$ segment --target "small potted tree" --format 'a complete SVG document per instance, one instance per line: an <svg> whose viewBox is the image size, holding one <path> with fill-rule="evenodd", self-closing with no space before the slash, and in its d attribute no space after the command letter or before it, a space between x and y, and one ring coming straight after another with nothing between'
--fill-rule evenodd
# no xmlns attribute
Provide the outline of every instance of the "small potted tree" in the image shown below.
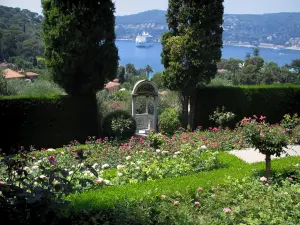
<svg viewBox="0 0 300 225"><path fill-rule="evenodd" d="M241 126L242 126L246 141L261 153L265 155L266 169L266 177L269 178L271 174L271 156L274 155L278 157L283 154L286 154L285 148L287 147L288 143L288 136L286 133L286 129L279 125L271 125L265 121L266 117L262 116L259 119L257 116L253 116L253 118L244 118L241 122Z"/></svg>

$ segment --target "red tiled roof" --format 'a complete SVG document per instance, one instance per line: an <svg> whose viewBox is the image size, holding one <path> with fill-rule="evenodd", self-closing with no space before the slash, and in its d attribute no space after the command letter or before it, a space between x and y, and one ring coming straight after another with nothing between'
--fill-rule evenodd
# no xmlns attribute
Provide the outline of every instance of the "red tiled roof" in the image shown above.
<svg viewBox="0 0 300 225"><path fill-rule="evenodd" d="M32 72L28 72L27 71L26 76L38 76L39 74Z"/></svg>
<svg viewBox="0 0 300 225"><path fill-rule="evenodd" d="M8 67L8 63L4 62L2 62L1 64L0 62L0 67Z"/></svg>
<svg viewBox="0 0 300 225"><path fill-rule="evenodd" d="M106 87L104 88L108 89L118 87L120 86L120 84L116 82L110 82L104 86Z"/></svg>
<svg viewBox="0 0 300 225"><path fill-rule="evenodd" d="M3 76L7 79L12 78L24 78L25 76L17 72L10 69L7 69L2 72L4 72Z"/></svg>

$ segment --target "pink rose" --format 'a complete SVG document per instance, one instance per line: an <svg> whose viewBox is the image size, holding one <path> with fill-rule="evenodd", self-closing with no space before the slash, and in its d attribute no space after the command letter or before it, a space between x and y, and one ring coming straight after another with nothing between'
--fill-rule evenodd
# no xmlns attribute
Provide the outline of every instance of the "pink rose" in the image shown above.
<svg viewBox="0 0 300 225"><path fill-rule="evenodd" d="M266 182L267 180L267 178L265 177L261 177L260 180L262 182Z"/></svg>
<svg viewBox="0 0 300 225"><path fill-rule="evenodd" d="M200 202L196 202L198 201L194 202L195 207L196 206L199 206L200 204Z"/></svg>
<svg viewBox="0 0 300 225"><path fill-rule="evenodd" d="M166 199L168 197L165 195L161 195L162 200L163 199Z"/></svg>
<svg viewBox="0 0 300 225"><path fill-rule="evenodd" d="M232 211L232 209L230 208L225 208L222 210L226 213L231 213Z"/></svg>
<svg viewBox="0 0 300 225"><path fill-rule="evenodd" d="M203 191L203 189L204 188L200 187L196 190L199 191Z"/></svg>

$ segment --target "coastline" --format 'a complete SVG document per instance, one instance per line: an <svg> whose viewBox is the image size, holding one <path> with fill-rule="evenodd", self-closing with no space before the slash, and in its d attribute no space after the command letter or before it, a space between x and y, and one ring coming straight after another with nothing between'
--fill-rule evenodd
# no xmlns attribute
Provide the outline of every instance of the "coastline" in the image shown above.
<svg viewBox="0 0 300 225"><path fill-rule="evenodd" d="M269 49L280 50L289 50L300 51L300 47L280 47L272 46L274 47L270 46L260 46L262 45L257 46L251 45L235 44L222 44L225 46L243 47L254 48L258 47L259 48Z"/></svg>
<svg viewBox="0 0 300 225"><path fill-rule="evenodd" d="M279 50L287 50L300 51L300 47L284 47L268 46L263 46L259 45L258 48L270 49ZM258 46L243 44L224 44L222 45L227 46L241 47L254 48ZM121 39L116 39L116 41L134 41L134 39L125 39L119 38ZM161 43L156 41L155 41L157 43Z"/></svg>

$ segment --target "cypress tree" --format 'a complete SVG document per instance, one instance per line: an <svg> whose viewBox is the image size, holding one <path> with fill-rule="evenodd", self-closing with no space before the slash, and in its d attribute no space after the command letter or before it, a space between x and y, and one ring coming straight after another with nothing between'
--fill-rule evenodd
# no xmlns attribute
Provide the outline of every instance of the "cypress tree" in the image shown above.
<svg viewBox="0 0 300 225"><path fill-rule="evenodd" d="M46 64L53 75L54 81L63 87L69 95L81 95L89 93L94 93L98 90L103 88L105 82L116 77L118 64L118 51L115 45L115 20L114 13L115 9L114 4L111 0L92 1L88 0L42 0L43 13L45 17L43 24L43 31L42 35L45 47L45 52Z"/></svg>
<svg viewBox="0 0 300 225"><path fill-rule="evenodd" d="M167 20L169 28L169 32L165 33L162 38L163 51L162 52L162 62L165 68L162 79L165 87L170 89L179 91L182 97L183 109L183 124L185 127L189 124L193 129L193 114L195 102L195 95L196 89L208 83L215 75L217 71L217 62L221 59L222 37L223 30L222 26L224 9L223 4L223 0L169 0L169 5L167 13ZM189 118L188 109L190 104L191 113Z"/></svg>

